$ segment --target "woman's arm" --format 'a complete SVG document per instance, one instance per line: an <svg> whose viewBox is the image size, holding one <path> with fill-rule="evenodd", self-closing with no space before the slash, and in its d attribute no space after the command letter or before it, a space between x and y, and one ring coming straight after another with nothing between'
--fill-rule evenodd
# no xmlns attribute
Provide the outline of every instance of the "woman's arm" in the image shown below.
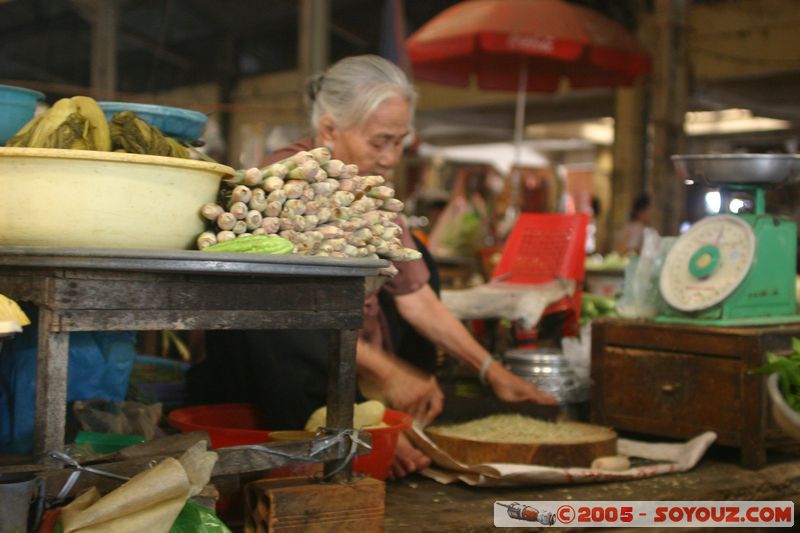
<svg viewBox="0 0 800 533"><path fill-rule="evenodd" d="M444 396L434 376L428 376L369 342L359 339L356 354L357 373L361 378L377 388L385 401L392 407L409 414L417 421L426 424L432 420L442 411Z"/></svg>
<svg viewBox="0 0 800 533"><path fill-rule="evenodd" d="M477 372L490 355L471 335L464 326L436 296L428 284L417 291L395 297L398 309L403 317L421 334ZM497 396L504 401L531 401L544 404L556 404L556 399L535 387L530 383L511 373L496 361L492 360L487 371L486 378Z"/></svg>

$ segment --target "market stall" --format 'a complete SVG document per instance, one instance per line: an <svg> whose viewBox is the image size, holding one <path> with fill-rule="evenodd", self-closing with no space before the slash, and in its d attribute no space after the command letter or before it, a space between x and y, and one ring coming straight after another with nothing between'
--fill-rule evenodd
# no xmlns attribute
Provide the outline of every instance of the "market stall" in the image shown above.
<svg viewBox="0 0 800 533"><path fill-rule="evenodd" d="M602 274L607 267L625 271L620 283L592 288L598 293L582 299L582 316L591 320L591 347L585 353L591 357L591 421L614 429L621 435L613 450L595 454L629 458L617 471L608 457L597 459L588 471L577 467L580 461L574 455L569 468L558 469L560 459L549 456L541 443L537 449L512 450L512 432L522 432L523 420L503 425L496 419L484 419L480 431L463 425L448 426L446 439L433 427L417 443L435 459L425 475L449 487L436 487L427 482L395 487L404 506L437 506L446 512L424 515L442 531L454 530L470 520L453 521L439 516L481 508L485 515L497 500L623 500L648 498L637 491L654 491L651 499L761 499L742 491L742 480L761 480L764 472L774 468L796 478L796 444L792 409L798 338L795 283L796 232L793 220L768 213L764 199L764 188L795 181L800 170L797 155L732 154L675 156L679 179L705 182L722 188L723 210L697 222L677 239L649 235L641 254L627 265L618 258L607 262L591 257L586 263ZM506 366L542 386L554 383L563 353L528 349L523 366L518 359L524 348L503 353ZM532 263L510 261L513 274L478 289L485 291L511 285L517 298L538 284L519 279ZM614 314L614 300L606 297L622 295L617 311L622 317L598 318L597 304ZM571 484L618 480L602 486L552 489L552 484ZM630 481L655 475L662 468L673 474L668 481ZM792 497L768 481L763 489L777 499ZM397 513L387 521L394 527L417 525ZM457 486L496 487L488 497ZM572 440L560 441L561 453L571 455ZM748 207L737 212L728 208L734 198ZM588 434L579 439L585 446L602 437ZM487 524L486 516L471 515L472 524ZM475 307L463 306L466 317L474 318ZM500 291L490 302L497 308L502 304ZM567 392L565 379L553 391ZM513 233L506 251L515 250ZM525 454L545 454L529 461ZM763 373L780 372L766 381ZM528 223L523 215L516 230ZM519 321L510 311L504 317ZM663 453L674 446L675 454ZM462 508L460 498L470 502ZM710 459L699 459L708 451Z"/></svg>
<svg viewBox="0 0 800 533"><path fill-rule="evenodd" d="M157 524L166 531L178 512L187 512L187 498L206 492L211 479L211 508L219 499L242 493L242 478L292 465L307 474L324 464L316 481L310 477L294 483L269 483L252 490L252 528L277 518L284 503L298 500L297 494L347 494L355 508L375 508L368 517L344 521L359 528L383 519L383 483L399 432L410 424L409 416L366 403L354 408L356 339L363 320L365 294L381 286L392 267L378 255L404 261L419 258L416 251L402 247L394 220L403 206L380 176L359 177L357 167L332 159L326 148L299 153L280 163L241 171L190 157L191 140L199 131L179 133L173 121L156 126L165 117L182 118L182 111L164 107L100 103L86 97L63 99L28 123L1 150L4 216L0 222L0 291L3 295L4 340L14 347L13 335L29 322L14 300L35 305L37 313L35 430L32 461L2 467L3 492L18 491L37 502L36 523L44 508L68 530L102 523L115 530ZM65 441L70 333L84 331L168 330L316 330L325 332L328 359L327 408L314 414L305 433L287 438L253 427L242 441L223 416L216 438L211 431L187 438L163 437L110 455L99 447L80 448ZM353 462L380 480L350 479ZM266 514L255 507L261 496L280 500ZM13 182L22 178L43 194L27 196ZM24 525L28 506L18 505L13 514ZM169 488L147 495L147 485L162 485ZM174 418L173 424L185 431L191 425ZM204 465L199 475L192 468L198 461ZM227 418L235 418L235 409L227 409ZM228 430L228 441L216 440ZM223 451L205 451L209 444ZM191 478L191 488L180 479Z"/></svg>
<svg viewBox="0 0 800 533"><path fill-rule="evenodd" d="M35 452L42 453L62 448L66 405L66 362L69 331L174 329L287 328L332 329L331 378L330 389L336 394L330 398L332 416L348 419L348 412L338 413L337 408L347 409L351 402L342 400L355 387L352 369L355 346L355 333L360 324L366 277L374 276L385 263L364 261L353 262L262 256L227 255L214 257L190 251L160 252L145 250L60 249L5 247L0 251L0 292L17 299L31 301L41 308L39 337L41 348L37 378L41 392L37 397L37 431ZM320 291L327 293L325 298L319 298Z"/></svg>
<svg viewBox="0 0 800 533"><path fill-rule="evenodd" d="M340 74L325 69L329 26L361 53L370 47L358 34L330 21L329 2L300 2L300 75L314 74L300 96L293 75L245 76L288 50L264 45L263 38L285 35L290 5L267 12L247 3L221 16L205 39L182 42L165 21L157 40L121 27L125 40L146 42L155 54L149 86L114 98L139 100L157 94L156 63L163 60L219 84L205 109L215 109L232 168L213 161L200 138L208 115L182 108L61 95L76 85L29 84L52 92L46 110L40 92L0 85L0 337L0 438L0 491L0 531L129 531L214 533L300 531L483 531L510 519L517 528L576 524L536 501L559 504L707 500L777 501L792 510L800 483L800 317L798 313L796 221L766 202L772 189L800 182L800 155L742 153L732 140L689 144L685 151L732 152L725 155L666 155L664 146L679 147L686 96L686 2L614 7L636 16L621 25L596 9L565 0L419 2L406 71L377 56L357 56ZM242 333L214 353L223 364L207 367L206 390L228 377L236 399L187 400L168 406L160 397L130 396L127 376L113 399L82 397L70 408L76 334L91 332L164 332L182 359L150 357L177 370L174 384L188 385L183 369L211 361L211 344L181 333ZM644 244L631 256L593 255L633 193L679 190L682 183L716 189L719 210L688 218L680 236L658 235L650 219L634 221ZM434 145L413 127L414 106L426 96L423 79L465 88L456 98L421 105L455 137L514 138L484 154L474 144L458 149ZM311 135L285 148L263 141L268 132L297 131L301 99L311 107ZM712 45L721 34L752 44L748 29L732 28L705 16L712 38L692 53L727 61ZM661 232L676 234L683 198L655 198ZM123 6L103 10L75 7L92 20L96 48ZM403 2L386 2L386 23L400 45ZM603 125L604 141L580 140L579 154L571 132ZM217 46L221 27L228 38L207 70L195 58ZM296 408L304 420L278 425L263 416ZM305 343L278 342L254 334L296 331ZM340 14L361 28L371 7ZM354 82L364 78L392 90L376 95ZM560 129L545 123L553 120L596 119ZM189 14L216 12L213 3L199 2ZM797 151L796 139L765 151ZM32 418L33 430L22 436L12 430ZM126 84L143 77L141 68L125 72ZM419 207L428 192L431 210L416 211L404 194ZM601 88L602 97L579 94L581 88ZM443 160L468 162L472 167L448 168ZM191 10L177 2L172 21ZM694 26L692 36L702 44L705 30ZM303 403L322 386L311 410ZM418 157L410 177L406 156ZM764 42L775 38L758 24ZM273 358L298 364L270 366ZM146 5L138 18L153 19Z"/></svg>

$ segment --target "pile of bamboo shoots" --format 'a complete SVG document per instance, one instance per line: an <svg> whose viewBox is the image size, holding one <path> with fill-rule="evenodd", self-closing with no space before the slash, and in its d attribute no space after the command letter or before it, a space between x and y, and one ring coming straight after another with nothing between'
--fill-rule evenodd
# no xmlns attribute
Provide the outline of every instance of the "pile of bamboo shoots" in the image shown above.
<svg viewBox="0 0 800 533"><path fill-rule="evenodd" d="M386 258L395 261L408 261L421 258L419 251L403 247L400 238L402 230L395 221L404 208L403 203L394 197L395 190L385 184L383 176L360 176L358 166L331 159L330 151L325 147L299 152L288 158L265 167L237 171L232 178L223 181L218 202L204 205L200 213L214 227L198 236L197 245L200 250L216 243L256 235L277 234L293 243L297 254L319 256L342 257Z"/></svg>

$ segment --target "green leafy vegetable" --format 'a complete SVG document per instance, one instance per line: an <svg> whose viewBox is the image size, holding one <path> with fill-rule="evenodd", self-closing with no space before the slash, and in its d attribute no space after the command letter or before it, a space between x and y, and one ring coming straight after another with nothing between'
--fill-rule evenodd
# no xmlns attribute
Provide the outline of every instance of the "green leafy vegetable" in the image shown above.
<svg viewBox="0 0 800 533"><path fill-rule="evenodd" d="M778 356L772 353L766 353L767 363L761 367L751 370L750 373L757 374L765 374L778 373L781 392L789 406L795 410L800 411L800 340L796 338L792 338L792 345L793 353L786 357Z"/></svg>
<svg viewBox="0 0 800 533"><path fill-rule="evenodd" d="M606 316L616 316L615 308L616 302L615 298L583 292L581 302L581 325L595 318Z"/></svg>

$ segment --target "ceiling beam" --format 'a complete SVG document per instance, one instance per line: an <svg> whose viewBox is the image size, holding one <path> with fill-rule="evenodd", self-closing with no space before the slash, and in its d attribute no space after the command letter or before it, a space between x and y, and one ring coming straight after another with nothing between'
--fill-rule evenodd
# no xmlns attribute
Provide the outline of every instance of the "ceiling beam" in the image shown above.
<svg viewBox="0 0 800 533"><path fill-rule="evenodd" d="M20 61L10 56L6 53L0 51L0 71L7 73L8 71L2 64L8 65L19 74L14 76L19 78L28 77L36 79L60 83L69 83L71 80L57 73L51 68L42 67L27 59Z"/></svg>
<svg viewBox="0 0 800 533"><path fill-rule="evenodd" d="M182 69L187 69L194 63L191 59L185 56L172 51L148 36L126 25L120 26L120 36L131 40L150 52L157 58Z"/></svg>
<svg viewBox="0 0 800 533"><path fill-rule="evenodd" d="M330 27L332 34L355 46L359 49L364 49L368 48L370 44L368 40L354 32L350 31L338 22L332 21Z"/></svg>
<svg viewBox="0 0 800 533"><path fill-rule="evenodd" d="M85 24L80 24L79 30L77 27L82 19L71 13L51 18L45 18L37 16L32 22L20 25L16 25L12 28L4 30L0 34L0 47L9 43L15 44L25 39L30 39L33 41L40 41L49 34L54 32L75 34L79 31L85 31Z"/></svg>

